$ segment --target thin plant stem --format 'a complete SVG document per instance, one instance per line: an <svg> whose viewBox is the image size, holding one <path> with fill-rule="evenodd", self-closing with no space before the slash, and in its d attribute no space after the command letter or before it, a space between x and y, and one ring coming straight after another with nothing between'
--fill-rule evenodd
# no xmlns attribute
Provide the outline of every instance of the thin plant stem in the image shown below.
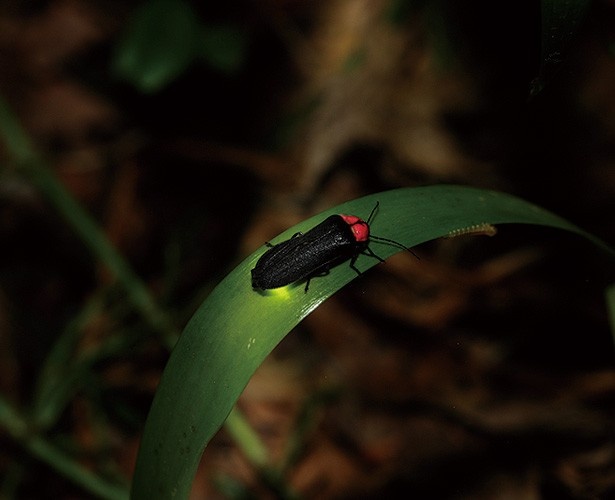
<svg viewBox="0 0 615 500"><path fill-rule="evenodd" d="M165 311L157 305L149 290L124 258L111 243L101 228L70 194L38 155L27 136L4 100L0 96L0 132L10 157L17 164L19 171L26 175L78 235L91 252L111 272L113 276L124 288L131 302L149 324L158 332L162 333L165 344L170 348L175 344L177 333Z"/></svg>
<svg viewBox="0 0 615 500"><path fill-rule="evenodd" d="M123 500L128 498L128 492L127 488L112 484L102 479L88 470L72 458L59 450L42 437L35 434L31 435L25 419L12 408L5 400L0 397L0 424L14 440L18 442L34 456L76 484L100 498L111 500Z"/></svg>
<svg viewBox="0 0 615 500"><path fill-rule="evenodd" d="M127 293L128 299L150 325L161 334L166 347L170 350L179 336L165 310L160 308L145 285L125 259L112 244L95 220L85 211L60 182L37 153L29 138L20 125L4 99L0 96L0 134L12 163L36 186L49 202L73 229L92 253L110 272ZM128 497L125 490L108 484L53 447L39 435L23 439L28 426L9 405L0 398L0 424L33 454L76 483L102 498L116 499ZM250 461L257 467L263 467L266 461L266 450L259 437L249 426L237 409L229 418L227 428Z"/></svg>

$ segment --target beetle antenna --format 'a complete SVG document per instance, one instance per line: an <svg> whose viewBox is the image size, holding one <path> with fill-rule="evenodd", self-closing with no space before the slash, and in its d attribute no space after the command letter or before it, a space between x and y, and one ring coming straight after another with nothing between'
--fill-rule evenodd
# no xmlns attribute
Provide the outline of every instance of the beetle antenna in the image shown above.
<svg viewBox="0 0 615 500"><path fill-rule="evenodd" d="M372 221L375 214L375 213L379 207L379 201L376 201L376 203L369 216L367 220L368 225L371 224Z"/></svg>
<svg viewBox="0 0 615 500"><path fill-rule="evenodd" d="M416 253L408 247L394 240L386 238L370 235L370 240L374 240L378 242L387 243L391 245L408 251L418 259L420 260L420 259Z"/></svg>

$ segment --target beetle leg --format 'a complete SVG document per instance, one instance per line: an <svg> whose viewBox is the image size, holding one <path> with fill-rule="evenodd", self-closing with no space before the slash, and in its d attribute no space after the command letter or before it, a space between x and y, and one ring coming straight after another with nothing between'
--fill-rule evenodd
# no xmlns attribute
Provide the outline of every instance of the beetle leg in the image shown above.
<svg viewBox="0 0 615 500"><path fill-rule="evenodd" d="M355 266L355 263L358 257L358 254L353 256L350 262L350 267L360 276L362 275L361 271Z"/></svg>
<svg viewBox="0 0 615 500"><path fill-rule="evenodd" d="M291 236L291 239L295 238L299 236L301 236L304 234L301 232L297 232ZM265 242L265 246L269 247L267 248L272 248L277 245L271 244L272 243L268 242L269 241Z"/></svg>
<svg viewBox="0 0 615 500"><path fill-rule="evenodd" d="M383 259L377 255L368 247L362 252L362 253L372 257L375 258L381 262L385 262L384 259Z"/></svg>
<svg viewBox="0 0 615 500"><path fill-rule="evenodd" d="M313 274L307 279L305 289L305 293L307 293L311 279L319 277L323 277L328 275L329 273L330 275L330 269L327 268Z"/></svg>

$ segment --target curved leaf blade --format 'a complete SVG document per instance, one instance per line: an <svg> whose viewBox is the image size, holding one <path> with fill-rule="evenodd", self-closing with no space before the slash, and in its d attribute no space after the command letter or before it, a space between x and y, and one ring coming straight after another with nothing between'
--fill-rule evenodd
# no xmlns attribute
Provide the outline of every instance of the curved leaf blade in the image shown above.
<svg viewBox="0 0 615 500"><path fill-rule="evenodd" d="M301 285L262 295L251 289L250 271L265 249L260 248L241 263L217 286L188 323L170 358L153 402L145 427L133 482L132 499L164 498L187 498L196 469L205 446L222 424L257 367L286 334L319 304L354 278L357 274L344 264L334 268L327 277L314 280L307 295ZM587 238L607 252L615 263L615 252L598 239L563 219L537 206L506 194L459 186L434 186L419 188L405 188L367 196L335 207L290 228L271 242L284 241L298 231L305 231L333 213L349 213L367 217L377 200L381 207L372 225L373 233L378 236L395 239L411 247L432 239L448 235L453 231L479 224L522 223L544 225L571 231ZM375 259L360 257L356 265L363 271L378 263ZM384 259L400 250L381 244L376 252Z"/></svg>

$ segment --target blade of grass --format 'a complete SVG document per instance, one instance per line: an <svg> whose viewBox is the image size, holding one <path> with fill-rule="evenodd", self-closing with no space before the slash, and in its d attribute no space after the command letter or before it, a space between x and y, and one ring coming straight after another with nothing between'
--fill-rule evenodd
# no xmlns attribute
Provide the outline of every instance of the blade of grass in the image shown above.
<svg viewBox="0 0 615 500"><path fill-rule="evenodd" d="M245 417L237 408L233 408L226 420L225 425L226 430L241 447L242 451L252 465L259 468L265 468L268 464L268 452L266 448L259 437L248 423Z"/></svg>
<svg viewBox="0 0 615 500"><path fill-rule="evenodd" d="M177 333L165 311L158 307L148 290L122 256L111 243L97 224L80 206L40 159L27 134L23 130L4 99L0 96L0 135L12 160L28 177L74 229L91 251L115 276L120 285L124 287L131 302L155 330L163 334L163 343L171 350L177 338ZM104 356L108 348L117 350L117 344L123 344L122 339L110 338L105 344L106 348L68 366L62 363L68 359L80 332L79 324L83 319L77 318L67 329L52 350L40 375L32 407L32 422L38 430L52 425L82 382L80 378L94 361ZM258 437L242 418L241 413L236 409L234 418L227 425L230 434L238 439L248 458L255 461L254 465L259 466L265 461L264 448ZM14 419L3 419L2 416L18 415L8 402L0 400L0 406L6 410L0 417L0 426L10 427L11 423L26 424ZM49 462L52 467L57 463L59 472L72 471L72 475L80 469L75 462L72 468L68 463L69 457ZM42 437L35 437L39 445L29 451L53 449L47 447ZM91 312L87 306L83 313L86 318ZM92 483L90 479L84 478L85 483ZM64 370L59 375L58 368Z"/></svg>
<svg viewBox="0 0 615 500"><path fill-rule="evenodd" d="M196 469L205 446L222 424L254 371L277 344L291 329L324 300L356 277L355 271L344 265L333 268L328 276L313 281L308 294L304 293L303 286L292 286L262 294L251 290L250 271L264 251L262 247L243 261L215 288L188 323L170 358L155 396L145 427L132 486L132 499L166 498L187 498ZM496 192L457 186L433 186L422 188L408 188L372 195L340 205L290 228L271 242L276 243L308 229L332 213L350 213L366 217L378 200L381 207L372 225L373 233L382 237L395 239L410 247L448 234L455 230L481 224L525 223L549 226L571 231L588 239L601 248L615 263L615 252L600 240L552 213L512 196ZM361 257L356 264L363 272L376 264L375 259ZM400 250L380 244L376 252L385 258Z"/></svg>
<svg viewBox="0 0 615 500"><path fill-rule="evenodd" d="M42 437L31 433L24 418L15 411L7 402L0 398L0 424L16 442L20 444L34 456L84 489L97 497L110 500L128 499L128 490L124 487L112 484L102 479L56 448Z"/></svg>
<svg viewBox="0 0 615 500"><path fill-rule="evenodd" d="M135 345L143 342L143 335L130 331L120 330L105 339L93 349L72 357L62 370L56 371L55 367L51 367L53 378L49 383L41 382L46 373L44 370L39 378L39 391L35 396L30 419L30 424L39 432L51 427L55 424L63 412L79 391L87 393L90 386L98 384L100 377L93 365L104 360L113 360L127 355Z"/></svg>
<svg viewBox="0 0 615 500"><path fill-rule="evenodd" d="M8 153L19 169L39 190L64 219L74 230L96 258L100 260L124 288L130 301L154 330L162 334L166 345L171 349L177 337L176 331L165 311L159 308L146 286L136 274L128 263L107 238L104 232L94 220L75 200L41 159L4 99L0 98L0 136L5 144Z"/></svg>
<svg viewBox="0 0 615 500"><path fill-rule="evenodd" d="M44 429L53 425L74 393L82 374L82 370L73 360L74 352L83 328L96 315L102 311L103 305L103 297L98 294L91 298L76 317L68 323L64 331L54 343L39 373L33 399L30 417L37 429Z"/></svg>
<svg viewBox="0 0 615 500"><path fill-rule="evenodd" d="M46 166L3 98L0 96L0 138L5 146L5 151L11 163L34 184L79 236L90 250L112 274L119 284L125 289L128 299L155 331L161 333L166 345L171 348L177 336L174 328L165 312L159 308L146 287L122 256L114 247L97 224L79 205ZM101 498L117 499L127 497L127 491L104 481L72 459L55 448L41 436L29 433L28 424L8 402L0 398L0 425L33 455L42 460L69 479Z"/></svg>
<svg viewBox="0 0 615 500"><path fill-rule="evenodd" d="M37 162L31 162L23 170L31 181L37 186L47 199L75 231L90 250L112 273L114 277L122 284L131 302L153 329L163 334L167 345L171 347L176 339L171 322L165 311L158 307L146 286L136 274L124 258L111 243L98 225L81 207L47 167Z"/></svg>
<svg viewBox="0 0 615 500"><path fill-rule="evenodd" d="M69 456L63 453L39 436L35 436L25 441L25 446L31 454L46 463L62 475L92 494L102 499L111 500L125 500L129 498L127 488L109 483L76 462Z"/></svg>

